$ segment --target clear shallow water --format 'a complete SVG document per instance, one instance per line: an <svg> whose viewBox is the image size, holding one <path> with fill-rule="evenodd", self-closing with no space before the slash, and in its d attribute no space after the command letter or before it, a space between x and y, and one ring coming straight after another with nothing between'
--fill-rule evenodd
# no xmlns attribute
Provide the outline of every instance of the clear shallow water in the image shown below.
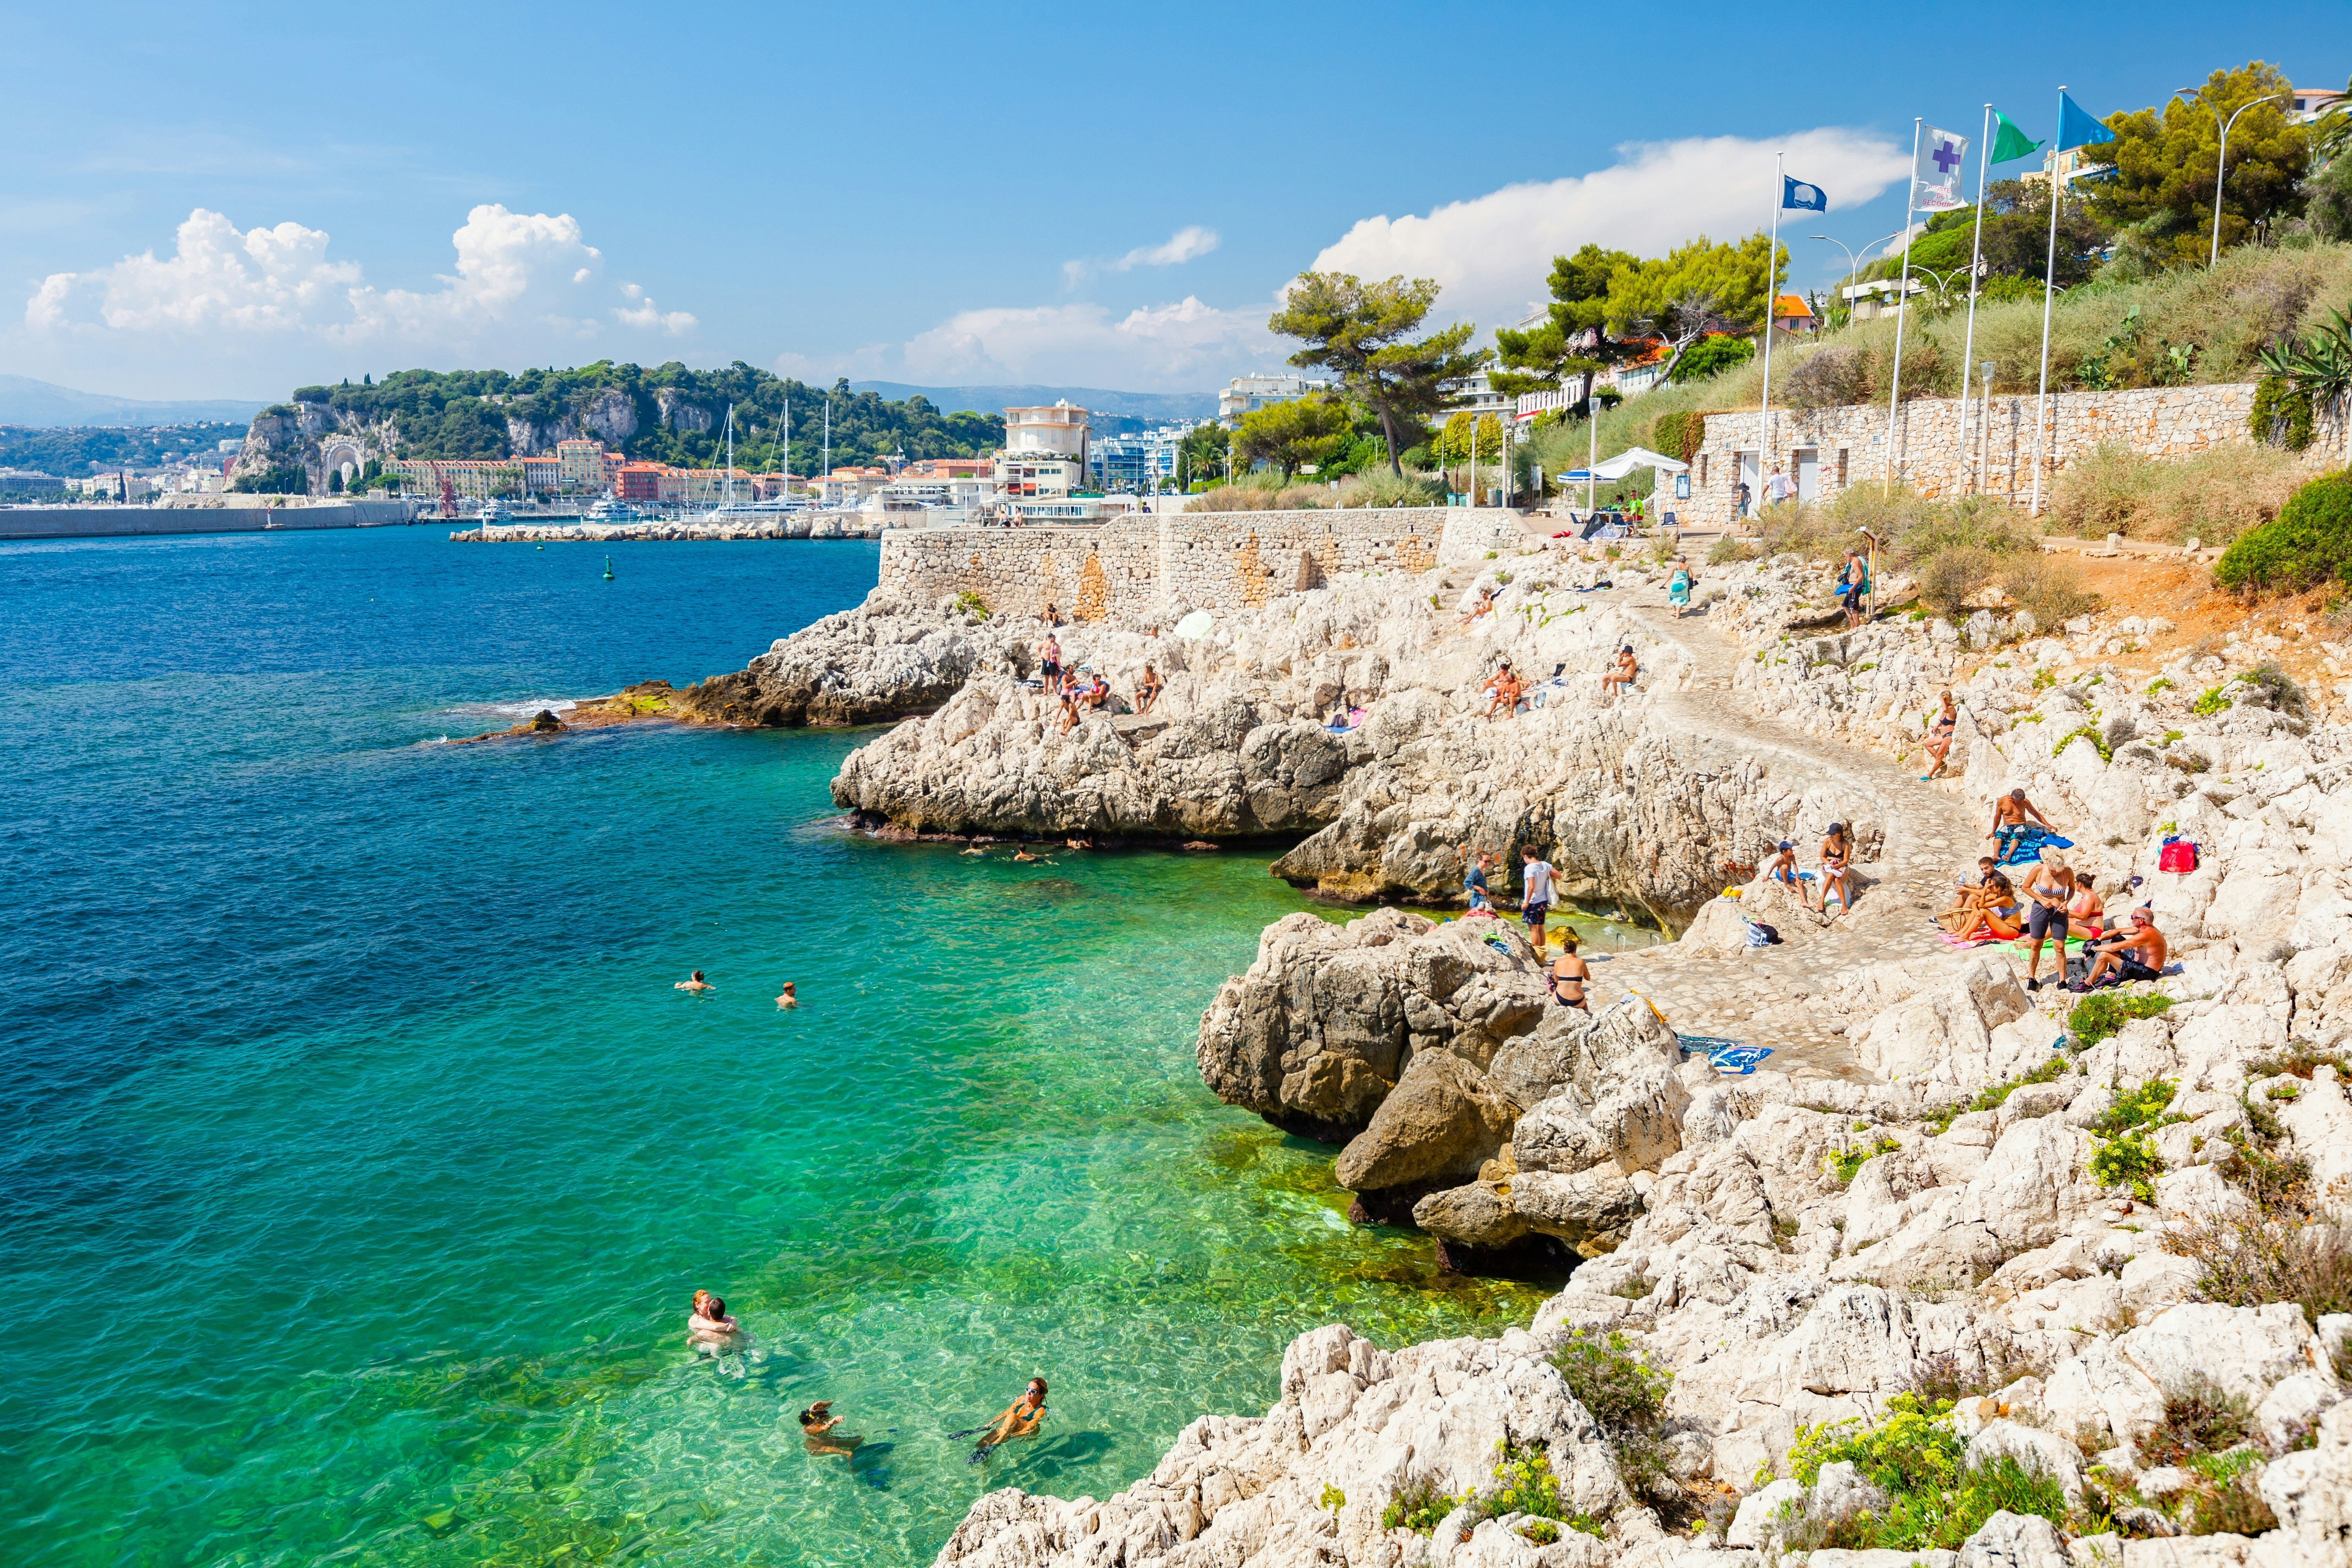
<svg viewBox="0 0 2352 1568"><path fill-rule="evenodd" d="M1328 1153L1214 1104L1191 1063L1199 1010L1269 921L1302 905L1254 856L1076 855L1037 868L851 838L834 829L825 783L857 735L628 729L549 741L440 746L545 700L722 670L871 585L872 543L629 545L604 552L457 545L426 530L0 547L0 942L10 981L0 995L0 1561L34 1564L926 1563L972 1499L1001 1484L1102 1496L1142 1474L1192 1415L1268 1405L1288 1337L1337 1317L1390 1344L1525 1321L1538 1291L1434 1276L1423 1243L1345 1226ZM974 1468L946 1432L981 1423L1040 1373L1055 1384L1045 1436ZM681 1321L693 1288L717 1289L752 1331L755 1354L716 1365L686 1351ZM876 1444L854 1468L805 1452L793 1414L825 1396ZM696 1000L670 987L698 965L719 990Z"/></svg>

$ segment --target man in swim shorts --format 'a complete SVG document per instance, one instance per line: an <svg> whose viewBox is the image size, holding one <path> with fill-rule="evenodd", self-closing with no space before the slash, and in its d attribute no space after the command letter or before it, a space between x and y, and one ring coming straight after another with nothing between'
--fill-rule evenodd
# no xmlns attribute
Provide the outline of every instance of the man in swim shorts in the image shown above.
<svg viewBox="0 0 2352 1568"><path fill-rule="evenodd" d="M697 994L716 990L705 980L703 972L698 969L693 971L688 981L676 983L674 988L692 994Z"/></svg>
<svg viewBox="0 0 2352 1568"><path fill-rule="evenodd" d="M2129 932L2110 942L2101 943L2088 950L2094 955L2092 967L2084 981L2068 987L2078 993L2135 981L2158 981L2168 959L2168 943L2155 924L2150 909L2144 907L2133 910L2129 918Z"/></svg>
<svg viewBox="0 0 2352 1568"><path fill-rule="evenodd" d="M2005 858L2010 845L2027 826L2028 816L2050 832L2056 831L2040 811L2031 804L2022 787L2016 787L1996 801L1992 825L1986 837L1996 841L1996 858Z"/></svg>
<svg viewBox="0 0 2352 1568"><path fill-rule="evenodd" d="M1778 842L1776 854L1768 864L1766 873L1769 879L1781 882L1802 896L1803 890L1800 883L1792 841L1782 840Z"/></svg>
<svg viewBox="0 0 2352 1568"><path fill-rule="evenodd" d="M1522 918L1536 952L1539 957L1545 946L1545 919L1553 900L1554 868L1538 856L1534 846L1522 846Z"/></svg>
<svg viewBox="0 0 2352 1568"><path fill-rule="evenodd" d="M1045 693L1049 698L1059 696L1062 668L1062 651L1056 638L1050 630L1039 647L1040 671Z"/></svg>

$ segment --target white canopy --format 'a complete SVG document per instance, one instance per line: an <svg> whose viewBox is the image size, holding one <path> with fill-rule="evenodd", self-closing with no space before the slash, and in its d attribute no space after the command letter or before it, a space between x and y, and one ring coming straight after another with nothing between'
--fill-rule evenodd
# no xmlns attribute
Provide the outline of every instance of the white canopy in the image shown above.
<svg viewBox="0 0 2352 1568"><path fill-rule="evenodd" d="M1671 474L1688 472L1688 465L1648 449L1635 447L1596 465L1591 471L1595 478L1604 480L1621 479L1637 467L1648 467Z"/></svg>

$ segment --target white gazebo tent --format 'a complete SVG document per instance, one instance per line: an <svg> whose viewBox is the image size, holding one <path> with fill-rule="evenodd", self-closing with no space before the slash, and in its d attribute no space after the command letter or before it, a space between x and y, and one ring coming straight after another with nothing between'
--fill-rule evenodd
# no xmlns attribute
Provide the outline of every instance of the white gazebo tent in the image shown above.
<svg viewBox="0 0 2352 1568"><path fill-rule="evenodd" d="M1571 472L1562 477L1570 481L1581 478L1588 485L1588 512L1594 508L1593 486L1596 480L1614 481L1624 478L1637 468L1649 467L1663 473L1682 474L1689 471L1689 465L1646 448L1636 447L1617 455L1609 459L1591 465L1587 469Z"/></svg>

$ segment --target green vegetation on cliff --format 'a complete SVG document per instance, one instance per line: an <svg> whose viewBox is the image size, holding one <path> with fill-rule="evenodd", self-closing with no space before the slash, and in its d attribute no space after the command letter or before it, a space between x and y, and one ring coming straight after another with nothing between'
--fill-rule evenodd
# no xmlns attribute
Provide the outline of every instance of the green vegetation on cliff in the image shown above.
<svg viewBox="0 0 2352 1568"><path fill-rule="evenodd" d="M867 464L901 451L910 458L978 456L1003 443L1002 417L962 412L944 415L920 395L892 403L838 380L829 391L780 377L739 362L722 370L697 371L673 362L656 367L603 362L570 370L397 372L378 381L301 388L296 405L325 405L336 410L340 425L389 425L398 431L397 456L415 458L496 459L517 455L518 443L545 453L562 437L586 436L634 458L688 467L710 466L723 458L726 409L736 406L736 462L757 471L781 467L783 416L790 402L792 469L805 475L818 465L829 403L835 465Z"/></svg>
<svg viewBox="0 0 2352 1568"><path fill-rule="evenodd" d="M169 458L193 456L203 465L217 463L221 440L242 440L247 431L244 425L204 422L174 426L79 427L0 426L0 467L26 468L67 477L83 477L94 472L124 468L137 470L156 468Z"/></svg>

